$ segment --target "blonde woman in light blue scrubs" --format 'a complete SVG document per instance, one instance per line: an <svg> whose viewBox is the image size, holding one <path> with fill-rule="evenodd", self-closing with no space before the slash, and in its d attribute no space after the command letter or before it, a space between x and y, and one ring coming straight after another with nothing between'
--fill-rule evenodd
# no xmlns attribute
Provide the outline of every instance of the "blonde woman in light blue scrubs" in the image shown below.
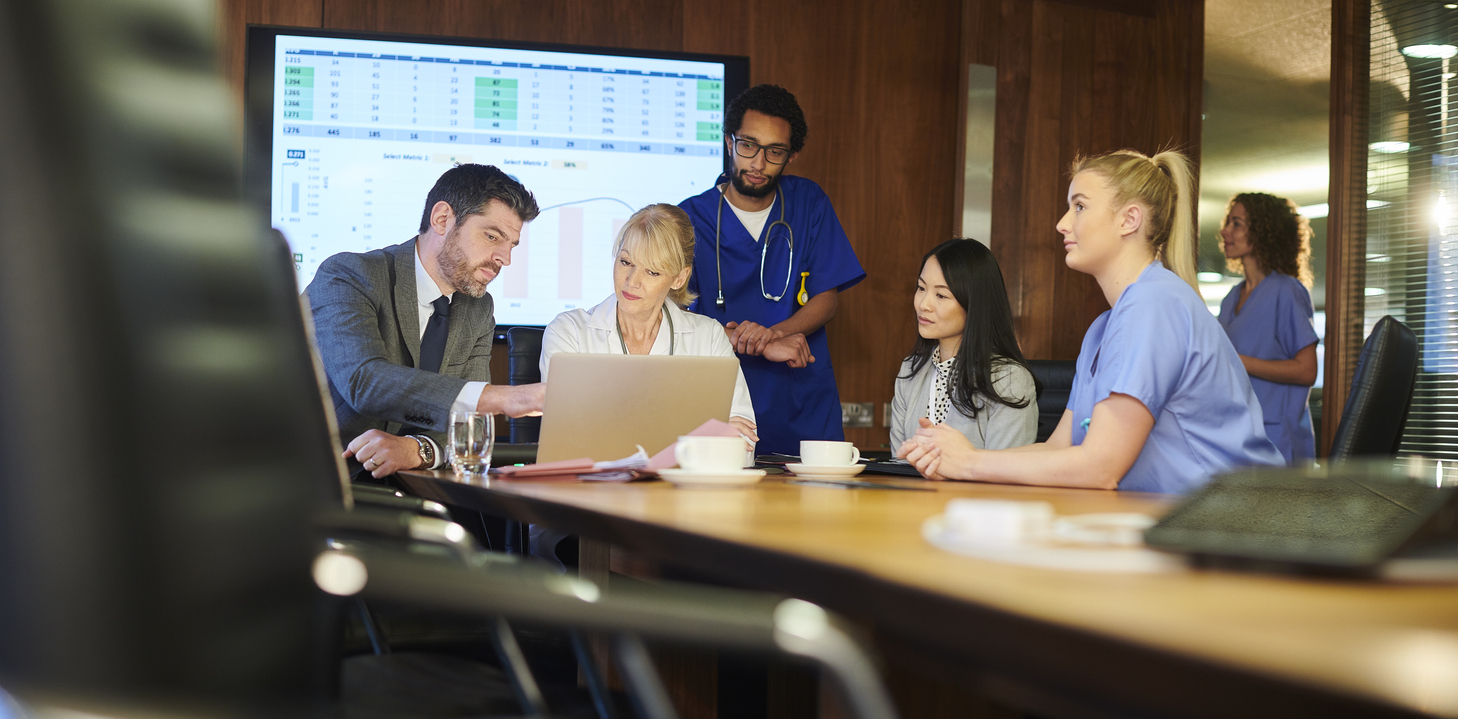
<svg viewBox="0 0 1458 719"><path fill-rule="evenodd" d="M1094 276L1112 308L1096 319L1085 336L1067 409L1048 442L998 451L977 450L960 434L943 426L924 426L897 450L929 478L1171 493L1184 493L1203 485L1212 475L1243 465L1281 465L1282 457L1265 434L1260 407L1238 355L1195 289L1191 181L1187 160L1176 151L1150 157L1128 150L1074 162L1068 198L1069 209L1056 227L1062 235L1068 267Z"/></svg>

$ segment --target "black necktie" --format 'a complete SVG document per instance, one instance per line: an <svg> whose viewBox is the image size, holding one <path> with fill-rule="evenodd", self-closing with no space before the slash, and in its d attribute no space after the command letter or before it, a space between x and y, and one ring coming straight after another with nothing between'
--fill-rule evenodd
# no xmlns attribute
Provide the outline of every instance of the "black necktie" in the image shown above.
<svg viewBox="0 0 1458 719"><path fill-rule="evenodd" d="M419 368L431 372L439 372L445 349L448 330L451 300L449 296L442 296L433 302L434 312L427 322L426 328L421 340L421 347Z"/></svg>

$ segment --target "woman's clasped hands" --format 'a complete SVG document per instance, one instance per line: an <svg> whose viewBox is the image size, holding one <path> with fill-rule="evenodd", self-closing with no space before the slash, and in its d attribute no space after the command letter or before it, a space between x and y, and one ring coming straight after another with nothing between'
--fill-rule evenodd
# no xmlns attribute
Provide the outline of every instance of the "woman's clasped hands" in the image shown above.
<svg viewBox="0 0 1458 719"><path fill-rule="evenodd" d="M982 452L974 447L964 435L955 429L944 424L932 424L927 418L920 418L920 428L897 449L897 456L906 459L927 479L942 480L950 476L974 477L978 457Z"/></svg>

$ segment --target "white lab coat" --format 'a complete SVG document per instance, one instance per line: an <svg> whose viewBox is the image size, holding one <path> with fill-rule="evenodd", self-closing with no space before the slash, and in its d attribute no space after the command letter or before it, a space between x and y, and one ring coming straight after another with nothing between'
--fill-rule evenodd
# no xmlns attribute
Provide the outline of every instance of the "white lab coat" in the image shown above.
<svg viewBox="0 0 1458 719"><path fill-rule="evenodd" d="M542 342L540 365L542 381L547 382L551 357L558 352L581 353L621 354L623 350L617 329L616 314L616 293L590 310L574 309L560 314L546 327ZM737 357L722 325L708 317L683 311L671 302L667 302L667 310L672 316L675 340L675 355ZM738 373L730 415L755 421L754 410L742 369ZM666 318L660 321L660 328L649 355L668 355L670 347Z"/></svg>

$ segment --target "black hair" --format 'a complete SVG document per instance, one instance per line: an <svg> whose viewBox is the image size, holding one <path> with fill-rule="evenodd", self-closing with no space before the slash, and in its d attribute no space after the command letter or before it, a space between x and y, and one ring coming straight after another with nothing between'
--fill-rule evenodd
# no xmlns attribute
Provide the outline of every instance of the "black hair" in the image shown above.
<svg viewBox="0 0 1458 719"><path fill-rule="evenodd" d="M451 207L458 225L472 215L482 214L491 200L500 200L525 223L536 218L539 212L534 196L516 179L494 166L475 164L457 164L439 177L427 197L419 231L423 234L429 227L433 207L443 200Z"/></svg>
<svg viewBox="0 0 1458 719"><path fill-rule="evenodd" d="M932 256L937 259L953 297L966 312L966 321L948 389L952 405L965 416L975 418L979 410L974 399L980 395L1013 408L1027 407L1032 398L1006 398L997 393L992 377L995 369L1011 363L1026 368L1026 362L1017 342L1003 277L996 259L988 248L974 240L958 238L939 244L923 257L922 268ZM939 341L918 337L907 359L912 363L907 377L915 376L929 361Z"/></svg>
<svg viewBox="0 0 1458 719"><path fill-rule="evenodd" d="M790 153L797 153L803 148L808 129L803 113L794 95L779 86L768 84L762 84L749 88L741 93L730 102L724 119L723 130L725 135L736 135L742 125L745 112L751 110L789 122L791 132L790 143Z"/></svg>

